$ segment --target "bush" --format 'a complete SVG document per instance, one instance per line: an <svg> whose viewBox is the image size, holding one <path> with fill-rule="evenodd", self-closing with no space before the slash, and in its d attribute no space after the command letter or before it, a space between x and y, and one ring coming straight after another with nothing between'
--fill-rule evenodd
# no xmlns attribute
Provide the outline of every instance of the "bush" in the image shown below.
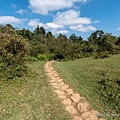
<svg viewBox="0 0 120 120"><path fill-rule="evenodd" d="M38 61L38 58L37 58L33 56L27 56L25 59L25 61Z"/></svg>
<svg viewBox="0 0 120 120"><path fill-rule="evenodd" d="M23 58L24 58L25 55L29 53L29 45L27 41L20 36L15 34L1 33L0 34L0 63L1 73L2 71L4 75L5 74L6 79L13 78L16 76L20 77L21 76L24 74L21 72L25 72L26 67L25 67Z"/></svg>
<svg viewBox="0 0 120 120"><path fill-rule="evenodd" d="M94 53L94 58L97 59L102 59L110 57L109 54L110 53Z"/></svg>
<svg viewBox="0 0 120 120"><path fill-rule="evenodd" d="M43 61L47 61L54 60L55 59L55 55L53 54L40 54L36 55L36 58L39 60Z"/></svg>

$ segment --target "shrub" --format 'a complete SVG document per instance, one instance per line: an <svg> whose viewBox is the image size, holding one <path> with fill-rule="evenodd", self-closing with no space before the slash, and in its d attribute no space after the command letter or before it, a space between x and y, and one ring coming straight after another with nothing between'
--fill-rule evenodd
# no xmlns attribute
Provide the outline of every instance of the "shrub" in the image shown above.
<svg viewBox="0 0 120 120"><path fill-rule="evenodd" d="M36 54L36 58L39 60L46 61L54 60L55 59L55 55L53 54L39 54L37 56Z"/></svg>
<svg viewBox="0 0 120 120"><path fill-rule="evenodd" d="M110 53L106 53L100 52L102 53L95 53L94 56L95 59L102 59L110 57L109 54Z"/></svg>
<svg viewBox="0 0 120 120"><path fill-rule="evenodd" d="M3 73L6 73L6 78L12 78L16 76L20 77L21 75L22 77L22 72L25 72L26 67L24 65L24 61L23 59L26 53L27 55L29 52L29 45L27 41L20 36L15 34L1 33L0 34L0 64L1 62L0 67Z"/></svg>
<svg viewBox="0 0 120 120"><path fill-rule="evenodd" d="M37 58L33 56L28 56L24 59L27 61L38 61L38 58Z"/></svg>

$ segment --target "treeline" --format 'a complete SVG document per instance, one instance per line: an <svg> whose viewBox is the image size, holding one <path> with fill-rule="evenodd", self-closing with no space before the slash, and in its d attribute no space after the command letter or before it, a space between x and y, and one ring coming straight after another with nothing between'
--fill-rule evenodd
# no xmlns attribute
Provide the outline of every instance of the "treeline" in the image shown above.
<svg viewBox="0 0 120 120"><path fill-rule="evenodd" d="M41 56L42 58L41 54L47 55L49 56L45 56L49 59L62 59L66 60L78 58L93 56L96 58L103 58L108 56L111 54L116 54L120 52L120 37L113 36L111 33L106 33L102 30L98 30L92 33L87 40L84 40L81 36L77 36L74 34L72 34L68 39L66 35L64 35L60 34L56 37L52 35L52 32L47 32L46 34L46 30L42 27L37 26L33 32L32 32L27 29L18 30L15 32L19 35L23 36L23 38L27 39L30 45L31 45L30 54L30 55L35 57L39 59L42 59Z"/></svg>
<svg viewBox="0 0 120 120"><path fill-rule="evenodd" d="M110 54L116 54L120 53L120 37L113 36L113 35L109 33L105 33L104 31L100 30L98 30L92 33L87 40L82 40L84 39L80 36L76 36L75 34L72 34L68 39L66 35L59 34L56 38L50 31L46 32L46 31L43 27L37 26L33 32L27 29L24 28L21 30L14 29L12 25L8 24L4 26L0 25L0 77L3 77L3 74L1 74L4 70L4 77L7 78L13 78L14 76L18 76L18 77L22 75L21 72L26 71L26 66L25 68L24 62L28 60L34 60L32 61L39 60L67 60L85 57L94 56L94 58L102 58L109 57Z"/></svg>

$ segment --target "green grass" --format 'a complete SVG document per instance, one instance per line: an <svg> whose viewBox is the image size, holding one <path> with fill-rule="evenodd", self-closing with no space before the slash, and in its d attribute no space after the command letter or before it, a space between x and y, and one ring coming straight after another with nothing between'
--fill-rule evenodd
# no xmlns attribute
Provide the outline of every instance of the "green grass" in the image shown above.
<svg viewBox="0 0 120 120"><path fill-rule="evenodd" d="M41 62L35 61L37 62L32 62L28 64L27 65L29 69L29 74L24 77L20 78L16 78L13 80L4 81L0 81L0 120L70 120L70 116L68 114L64 109L64 105L63 107L60 103L60 100L58 99L56 94L53 92L53 88L48 84L44 70L44 66L45 62Z"/></svg>
<svg viewBox="0 0 120 120"><path fill-rule="evenodd" d="M119 118L118 116L112 117L114 116L110 114L115 114L115 113L120 115L120 91L119 93L120 87L120 83L119 84L117 84L113 81L115 80L119 80L119 83L120 81L120 55L114 55L109 58L103 59L84 58L77 60L73 61L61 62L57 62L53 63L53 66L65 80L73 89L77 91L89 101L92 106L102 114L108 114L111 116L103 116L109 120L118 120ZM100 81L104 80L108 84L107 87L108 88L104 88L106 84L101 85L100 82ZM107 95L107 94L112 95L111 100ZM110 93L113 92L115 93Z"/></svg>

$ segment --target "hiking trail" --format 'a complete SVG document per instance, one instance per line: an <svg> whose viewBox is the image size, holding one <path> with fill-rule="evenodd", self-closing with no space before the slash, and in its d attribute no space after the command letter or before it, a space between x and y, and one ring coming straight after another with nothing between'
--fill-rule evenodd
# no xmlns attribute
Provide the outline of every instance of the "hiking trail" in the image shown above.
<svg viewBox="0 0 120 120"><path fill-rule="evenodd" d="M75 91L71 88L69 86L60 76L54 69L51 65L53 61L49 61L51 62L47 62L44 67L48 78L48 82L53 86L54 90L58 96L61 100L62 104L64 104L65 108L68 112L70 115L72 120L107 120L105 119L104 119L99 116L98 117L99 113L99 112L93 109L86 99L84 97L80 96L80 94Z"/></svg>

